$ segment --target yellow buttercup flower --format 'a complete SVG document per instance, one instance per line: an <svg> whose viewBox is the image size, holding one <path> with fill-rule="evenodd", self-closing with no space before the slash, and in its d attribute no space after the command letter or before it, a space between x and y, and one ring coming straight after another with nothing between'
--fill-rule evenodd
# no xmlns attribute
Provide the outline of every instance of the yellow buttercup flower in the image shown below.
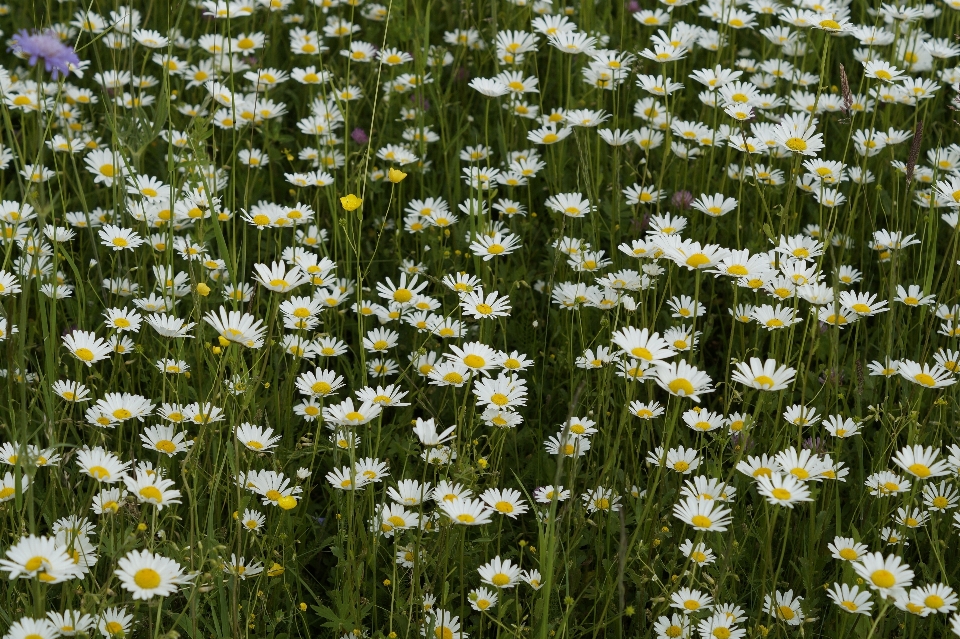
<svg viewBox="0 0 960 639"><path fill-rule="evenodd" d="M389 181L395 184L399 183L407 177L407 173L395 168L390 168L387 175Z"/></svg>
<svg viewBox="0 0 960 639"><path fill-rule="evenodd" d="M349 212L358 209L362 203L362 199L353 194L347 194L349 195L340 198L341 205L343 209Z"/></svg>

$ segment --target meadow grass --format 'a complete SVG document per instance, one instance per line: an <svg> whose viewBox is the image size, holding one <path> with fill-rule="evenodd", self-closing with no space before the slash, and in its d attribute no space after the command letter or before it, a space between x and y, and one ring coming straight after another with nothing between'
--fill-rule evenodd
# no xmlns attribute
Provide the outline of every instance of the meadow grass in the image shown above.
<svg viewBox="0 0 960 639"><path fill-rule="evenodd" d="M960 633L955 591L960 463L957 380L960 369L960 145L956 135L958 2L664 1L214 0L202 2L0 4L0 193L0 373L0 631L9 639L80 637L592 638L939 637Z"/></svg>

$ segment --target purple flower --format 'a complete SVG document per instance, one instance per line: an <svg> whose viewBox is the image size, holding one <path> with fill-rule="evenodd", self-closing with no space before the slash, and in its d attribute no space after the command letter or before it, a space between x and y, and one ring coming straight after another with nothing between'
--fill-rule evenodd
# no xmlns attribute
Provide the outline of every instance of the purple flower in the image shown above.
<svg viewBox="0 0 960 639"><path fill-rule="evenodd" d="M417 107L425 111L430 109L430 102L424 97L419 96L415 93L411 93L409 100Z"/></svg>
<svg viewBox="0 0 960 639"><path fill-rule="evenodd" d="M363 129L358 127L354 129L351 133L351 139L358 144L365 144L369 141L369 137Z"/></svg>
<svg viewBox="0 0 960 639"><path fill-rule="evenodd" d="M59 35L53 31L42 32L22 30L11 38L10 50L28 57L29 65L35 65L40 58L44 60L46 70L56 79L61 73L65 75L69 73L71 65L80 66L80 61L73 48L61 42Z"/></svg>
<svg viewBox="0 0 960 639"><path fill-rule="evenodd" d="M629 0L626 6L628 11L632 13L636 13L636 12L640 11L641 7L637 0Z"/></svg>
<svg viewBox="0 0 960 639"><path fill-rule="evenodd" d="M807 438L802 441L802 449L810 450L819 455L826 454L826 444L824 440L818 437L814 438Z"/></svg>
<svg viewBox="0 0 960 639"><path fill-rule="evenodd" d="M693 194L690 192L685 190L681 190L674 193L671 199L671 202L674 207L682 210L686 210L690 208L694 200Z"/></svg>

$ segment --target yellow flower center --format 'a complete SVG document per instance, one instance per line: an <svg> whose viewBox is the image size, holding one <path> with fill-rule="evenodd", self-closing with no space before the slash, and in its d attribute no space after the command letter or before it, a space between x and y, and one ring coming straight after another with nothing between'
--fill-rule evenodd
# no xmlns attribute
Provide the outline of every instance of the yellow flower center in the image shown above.
<svg viewBox="0 0 960 639"><path fill-rule="evenodd" d="M480 356L475 354L468 354L463 360L464 364L471 368L480 368L484 367L486 363L484 359Z"/></svg>
<svg viewBox="0 0 960 639"><path fill-rule="evenodd" d="M163 499L161 491L155 486L146 486L139 491L140 496L147 500L158 502L162 502Z"/></svg>
<svg viewBox="0 0 960 639"><path fill-rule="evenodd" d="M801 138L795 137L791 137L786 141L785 146L792 151L799 152L805 151L807 149L807 145L806 141Z"/></svg>
<svg viewBox="0 0 960 639"><path fill-rule="evenodd" d="M686 396L694 394L694 388L690 381L682 378L678 378L669 382L668 387L673 394Z"/></svg>
<svg viewBox="0 0 960 639"><path fill-rule="evenodd" d="M704 265L710 263L710 259L706 255L702 253L695 253L686 259L686 264L694 268L699 268Z"/></svg>
<svg viewBox="0 0 960 639"><path fill-rule="evenodd" d="M507 405L509 401L508 397L500 393L494 393L490 398L492 403L496 405L501 407Z"/></svg>
<svg viewBox="0 0 960 639"><path fill-rule="evenodd" d="M88 471L89 474L96 479L101 480L110 478L111 476L110 472L102 466L92 466Z"/></svg>
<svg viewBox="0 0 960 639"><path fill-rule="evenodd" d="M791 492L783 488L775 488L771 493L773 497L779 500L789 500L791 497Z"/></svg>
<svg viewBox="0 0 960 639"><path fill-rule="evenodd" d="M914 376L914 380L918 383L925 386L929 387L933 387L936 385L936 381L931 375L924 373L920 373Z"/></svg>
<svg viewBox="0 0 960 639"><path fill-rule="evenodd" d="M134 577L134 581L136 585L143 589L150 590L157 588L160 584L162 580L160 574L156 571L150 568L142 568L135 573Z"/></svg>
<svg viewBox="0 0 960 639"><path fill-rule="evenodd" d="M754 382L759 386L766 389L771 388L775 385L774 380L770 377L766 375L762 375L755 377Z"/></svg>
<svg viewBox="0 0 960 639"><path fill-rule="evenodd" d="M176 445L170 440L161 440L155 443L155 448L160 451L168 454L172 454L176 449Z"/></svg>
<svg viewBox="0 0 960 639"><path fill-rule="evenodd" d="M873 572L870 576L872 583L877 587L883 589L889 589L896 585L896 577L889 571L884 569L880 569Z"/></svg>

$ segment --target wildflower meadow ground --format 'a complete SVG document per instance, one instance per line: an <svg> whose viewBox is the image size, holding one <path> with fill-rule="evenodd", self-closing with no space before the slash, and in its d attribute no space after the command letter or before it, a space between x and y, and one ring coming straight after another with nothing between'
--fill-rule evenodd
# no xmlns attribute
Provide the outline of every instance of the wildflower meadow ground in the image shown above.
<svg viewBox="0 0 960 639"><path fill-rule="evenodd" d="M220 0L61 2L0 4L0 634L4 639L117 638L548 639L934 638L960 635L960 393L960 96L960 1L786 0Z"/></svg>

